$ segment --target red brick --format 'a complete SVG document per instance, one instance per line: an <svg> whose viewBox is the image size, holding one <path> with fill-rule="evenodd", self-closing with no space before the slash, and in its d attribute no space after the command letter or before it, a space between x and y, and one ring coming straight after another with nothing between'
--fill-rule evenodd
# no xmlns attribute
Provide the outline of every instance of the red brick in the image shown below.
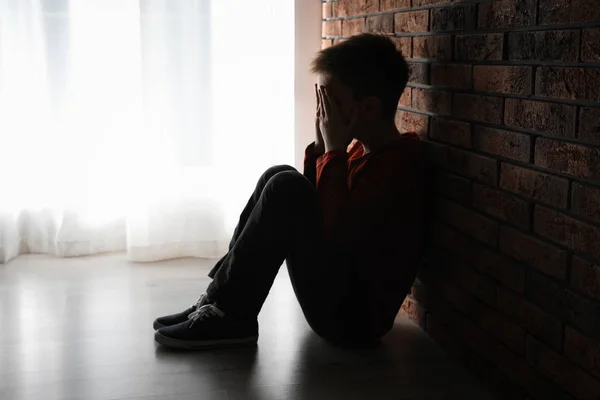
<svg viewBox="0 0 600 400"><path fill-rule="evenodd" d="M429 25L429 10L423 10L421 11L416 11L399 13L395 14L394 18L395 30L397 33L404 32L427 32Z"/></svg>
<svg viewBox="0 0 600 400"><path fill-rule="evenodd" d="M412 108L418 109L423 111L427 111L440 114L450 114L450 105L451 97L450 93L446 92L432 90L413 88L412 91Z"/></svg>
<svg viewBox="0 0 600 400"><path fill-rule="evenodd" d="M502 220L509 222L524 229L529 228L529 205L524 201L504 192L478 184L474 184L472 197L475 208Z"/></svg>
<svg viewBox="0 0 600 400"><path fill-rule="evenodd" d="M573 106L525 100L513 99L506 99L504 123L507 125L567 137L574 137L575 128L576 108Z"/></svg>
<svg viewBox="0 0 600 400"><path fill-rule="evenodd" d="M437 59L442 60L446 60L451 58L451 36L421 36L413 38L413 58Z"/></svg>
<svg viewBox="0 0 600 400"><path fill-rule="evenodd" d="M428 64L426 63L409 62L409 82L412 83L424 84L428 84Z"/></svg>
<svg viewBox="0 0 600 400"><path fill-rule="evenodd" d="M596 380L569 361L537 341L531 337L528 337L526 346L527 354L527 360L547 376L567 390L578 398L588 400L597 400L600 396L600 382Z"/></svg>
<svg viewBox="0 0 600 400"><path fill-rule="evenodd" d="M430 138L434 140L456 145L459 146L469 148L471 147L471 124L438 118L432 118L431 127ZM413 89L414 92L417 89Z"/></svg>
<svg viewBox="0 0 600 400"><path fill-rule="evenodd" d="M433 291L430 286L420 282L413 285L413 295L420 305L430 313L435 315L437 320L442 324L449 325L453 323L457 318L461 318L461 314L446 301L441 298L437 292Z"/></svg>
<svg viewBox="0 0 600 400"><path fill-rule="evenodd" d="M485 34L463 35L456 35L455 56L457 60L502 60L503 54L503 36L502 32L497 34Z"/></svg>
<svg viewBox="0 0 600 400"><path fill-rule="evenodd" d="M474 247L473 258L477 257L477 259L472 261L478 270L495 279L507 287L512 289L520 293L524 292L525 286L525 272L523 268L505 257L483 247L479 245Z"/></svg>
<svg viewBox="0 0 600 400"><path fill-rule="evenodd" d="M420 136L424 136L426 137L428 133L429 117L426 115L405 111L398 111L396 114L396 126L401 130L407 132L414 132Z"/></svg>
<svg viewBox="0 0 600 400"><path fill-rule="evenodd" d="M600 101L600 85L590 83L595 82L600 82L600 68L571 68L541 67L537 69L536 78L536 86L535 91L536 95L548 97L575 100Z"/></svg>
<svg viewBox="0 0 600 400"><path fill-rule="evenodd" d="M535 154L535 164L542 167L596 181L600 181L600 149L542 138L536 139Z"/></svg>
<svg viewBox="0 0 600 400"><path fill-rule="evenodd" d="M600 377L600 343L586 336L567 326L565 330L565 347L564 352L566 356L594 375Z"/></svg>
<svg viewBox="0 0 600 400"><path fill-rule="evenodd" d="M524 330L512 322L507 318L481 303L476 301L472 302L471 314L473 322L486 331L517 354L524 354L525 334Z"/></svg>
<svg viewBox="0 0 600 400"><path fill-rule="evenodd" d="M579 131L578 137L582 139L594 142L600 142L600 108L586 107L582 107L580 112Z"/></svg>
<svg viewBox="0 0 600 400"><path fill-rule="evenodd" d="M495 160L468 152L445 146L435 145L431 144L429 150L433 164L444 168L459 175L475 179L480 182L490 185L495 185L497 177L497 163Z"/></svg>
<svg viewBox="0 0 600 400"><path fill-rule="evenodd" d="M330 2L324 2L322 5L322 18L331 18L332 16L332 3Z"/></svg>
<svg viewBox="0 0 600 400"><path fill-rule="evenodd" d="M595 265L574 255L572 262L570 283L571 281L571 286L584 293L596 299L600 300L600 265Z"/></svg>
<svg viewBox="0 0 600 400"><path fill-rule="evenodd" d="M525 400L525 389L513 382L504 374L498 371L498 370L495 366L493 370L488 370L484 384L494 392L498 396L494 399L501 400Z"/></svg>
<svg viewBox="0 0 600 400"><path fill-rule="evenodd" d="M501 93L527 95L531 95L532 75L532 71L531 67L517 66L475 66L473 71L474 83L474 87L476 91L480 91Z"/></svg>
<svg viewBox="0 0 600 400"><path fill-rule="evenodd" d="M365 18L358 18L356 19L342 20L342 36L352 36L363 32L365 28Z"/></svg>
<svg viewBox="0 0 600 400"><path fill-rule="evenodd" d="M531 138L527 135L514 132L482 127L477 126L475 130L475 142L477 148L488 153L494 154L499 156L516 160L523 162L529 162L530 154L530 148Z"/></svg>
<svg viewBox="0 0 600 400"><path fill-rule="evenodd" d="M366 32L375 33L382 33L389 34L394 33L394 19L392 14L385 14L372 16L367 17L366 22Z"/></svg>
<svg viewBox="0 0 600 400"><path fill-rule="evenodd" d="M452 7L436 8L431 9L431 31L438 31L470 30L475 28L477 17L477 13L476 6L472 5L461 6L463 5L457 5Z"/></svg>
<svg viewBox="0 0 600 400"><path fill-rule="evenodd" d="M580 251L592 255L600 260L600 227L583 222L540 206L536 206L534 218L534 230L541 235L545 236L556 242L564 245L575 251Z"/></svg>
<svg viewBox="0 0 600 400"><path fill-rule="evenodd" d="M400 51L401 51L404 57L408 58L412 57L412 38L408 37L391 37L391 40L396 44L396 48Z"/></svg>
<svg viewBox="0 0 600 400"><path fill-rule="evenodd" d="M381 6L380 4L381 11L393 11L411 7L411 0L381 0Z"/></svg>
<svg viewBox="0 0 600 400"><path fill-rule="evenodd" d="M488 390L493 391L494 389L492 385L495 378L493 373L498 373L497 369L491 361L474 351L468 351L467 349L466 358L463 367L479 382L483 384ZM499 399L495 395L492 399Z"/></svg>
<svg viewBox="0 0 600 400"><path fill-rule="evenodd" d="M479 28L490 29L499 28L528 26L535 24L536 12L536 0L497 0L493 2L479 4Z"/></svg>
<svg viewBox="0 0 600 400"><path fill-rule="evenodd" d="M448 173L436 171L434 178L434 190L438 193L458 202L466 202L470 199L471 187L471 182L467 179Z"/></svg>
<svg viewBox="0 0 600 400"><path fill-rule="evenodd" d="M575 30L558 30L554 31L520 32L509 33L508 38L508 55L510 60L527 60L550 61L577 61L579 52L578 46L579 42L579 33Z"/></svg>
<svg viewBox="0 0 600 400"><path fill-rule="evenodd" d="M527 235L521 233L509 227L503 226L500 229L499 247L501 251L513 258L542 272L562 280L566 279L567 265L567 256L566 252Z"/></svg>
<svg viewBox="0 0 600 400"><path fill-rule="evenodd" d="M449 266L451 269L451 273L452 279L476 297L493 307L496 307L496 285L494 281L479 273L473 268L461 262L451 262Z"/></svg>
<svg viewBox="0 0 600 400"><path fill-rule="evenodd" d="M473 68L471 65L447 64L436 63L431 66L431 84L434 86L442 86L460 89L470 89L472 86L472 72Z"/></svg>
<svg viewBox="0 0 600 400"><path fill-rule="evenodd" d="M379 11L379 0L342 0L333 3L333 17L344 17L360 15L361 14L374 13Z"/></svg>
<svg viewBox="0 0 600 400"><path fill-rule="evenodd" d="M464 261L472 265L479 271L497 280L508 287L520 293L524 292L525 282L525 276L523 267L504 256L496 253L483 246L479 243L472 240L446 225L441 224L436 226L433 235L434 243L458 256Z"/></svg>
<svg viewBox="0 0 600 400"><path fill-rule="evenodd" d="M525 388L529 394L538 399L549 400L565 400L561 393L550 381L537 371L524 360L507 349L495 340L490 338L488 334L477 328L470 322L465 319L457 321L454 331L456 335L462 339L466 345L487 359L493 361L497 366L499 370L505 374L509 379Z"/></svg>
<svg viewBox="0 0 600 400"><path fill-rule="evenodd" d="M582 295L576 293L562 284L534 271L530 271L528 279L528 297L535 303L560 319L564 320L581 331L594 337L600 337L600 303L591 300Z"/></svg>
<svg viewBox="0 0 600 400"><path fill-rule="evenodd" d="M413 0L413 7L417 7L435 4L450 3L454 0Z"/></svg>
<svg viewBox="0 0 600 400"><path fill-rule="evenodd" d="M445 300L449 302L452 306L460 311L465 314L469 313L471 300L471 296L465 291L449 281L443 280L436 283L436 288Z"/></svg>
<svg viewBox="0 0 600 400"><path fill-rule="evenodd" d="M463 260L467 261L470 260L470 249L474 247L471 240L455 229L444 223L436 221L432 228L432 240L434 244L458 256Z"/></svg>
<svg viewBox="0 0 600 400"><path fill-rule="evenodd" d="M399 106L407 107L410 108L412 104L412 92L411 88L405 88L399 100Z"/></svg>
<svg viewBox="0 0 600 400"><path fill-rule="evenodd" d="M504 163L501 164L500 185L503 189L529 197L529 198L553 205L558 207L565 208L567 204L568 192L568 180L551 175L528 169Z"/></svg>
<svg viewBox="0 0 600 400"><path fill-rule="evenodd" d="M491 220L457 204L445 200L439 199L436 202L436 211L444 221L470 236L491 246L496 247L498 235L498 224Z"/></svg>
<svg viewBox="0 0 600 400"><path fill-rule="evenodd" d="M540 0L539 5L540 14L539 17L539 23L542 25L550 25L583 22L595 22L600 20L600 9L597 0Z"/></svg>
<svg viewBox="0 0 600 400"><path fill-rule="evenodd" d="M322 25L322 27L323 35L327 37L338 36L342 36L342 21L340 20L332 20L328 21L324 21Z"/></svg>
<svg viewBox="0 0 600 400"><path fill-rule="evenodd" d="M430 315L427 316L427 332L429 336L449 354L452 358L460 363L462 363L465 358L465 350L464 346L459 339L450 332L448 328L438 321L437 315Z"/></svg>
<svg viewBox="0 0 600 400"><path fill-rule="evenodd" d="M321 48L324 49L328 48L329 47L333 46L333 40L327 39L323 39L321 42Z"/></svg>
<svg viewBox="0 0 600 400"><path fill-rule="evenodd" d="M572 202L571 209L576 213L597 221L600 222L600 189L574 182L572 189Z"/></svg>
<svg viewBox="0 0 600 400"><path fill-rule="evenodd" d="M408 316L411 320L424 329L425 329L426 325L426 311L411 296L407 296L401 306L401 312Z"/></svg>
<svg viewBox="0 0 600 400"><path fill-rule="evenodd" d="M487 97L475 95L459 94L454 94L453 101L453 115L459 117L477 121L501 124L502 116L502 105L503 99L495 97Z"/></svg>
<svg viewBox="0 0 600 400"><path fill-rule="evenodd" d="M582 47L581 51L582 53L582 60L590 62L600 62L600 28L596 28L594 29L587 29L583 30Z"/></svg>
<svg viewBox="0 0 600 400"><path fill-rule="evenodd" d="M499 311L527 330L527 331L553 348L559 351L562 347L562 337L563 325L559 320L547 313L537 306L527 301L523 298L511 292L500 287L498 288L497 299Z"/></svg>

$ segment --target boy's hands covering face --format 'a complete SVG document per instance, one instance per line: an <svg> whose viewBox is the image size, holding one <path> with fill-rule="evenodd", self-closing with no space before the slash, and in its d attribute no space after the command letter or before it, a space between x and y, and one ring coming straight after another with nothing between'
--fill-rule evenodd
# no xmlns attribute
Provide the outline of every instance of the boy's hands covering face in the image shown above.
<svg viewBox="0 0 600 400"><path fill-rule="evenodd" d="M324 141L320 127L320 123L319 112L321 105L319 90L317 84L315 84L315 92L317 103L317 110L315 118L315 145L314 150L316 154L320 155L325 152Z"/></svg>
<svg viewBox="0 0 600 400"><path fill-rule="evenodd" d="M337 150L346 150L353 138L351 134L356 123L357 117L355 110L353 110L348 122L344 121L338 105L332 98L325 87L322 86L317 89L318 93L318 108L317 112L320 131L322 135L325 149L326 152Z"/></svg>

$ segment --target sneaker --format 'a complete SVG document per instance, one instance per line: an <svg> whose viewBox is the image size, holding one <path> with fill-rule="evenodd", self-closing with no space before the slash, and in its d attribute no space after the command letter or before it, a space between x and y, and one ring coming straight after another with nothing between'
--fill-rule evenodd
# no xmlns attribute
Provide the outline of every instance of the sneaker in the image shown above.
<svg viewBox="0 0 600 400"><path fill-rule="evenodd" d="M190 314L189 319L176 325L161 328L155 332L155 341L168 347L182 349L196 349L256 345L258 338L258 321L249 322L227 315L213 304L207 304Z"/></svg>
<svg viewBox="0 0 600 400"><path fill-rule="evenodd" d="M184 311L179 313L161 317L156 319L153 324L154 329L157 330L164 327L171 326L184 322L188 320L189 315L196 311L203 306L207 304L211 303L211 301L206 293L203 293L197 301Z"/></svg>

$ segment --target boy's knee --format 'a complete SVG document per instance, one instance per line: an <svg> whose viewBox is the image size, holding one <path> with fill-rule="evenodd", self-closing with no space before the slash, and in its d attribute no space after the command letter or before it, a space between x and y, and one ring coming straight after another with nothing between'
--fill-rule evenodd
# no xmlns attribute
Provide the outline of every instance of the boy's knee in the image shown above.
<svg viewBox="0 0 600 400"><path fill-rule="evenodd" d="M272 176L268 181L267 185L271 187L288 191L295 193L302 192L314 191L314 189L308 180L301 174L295 170L285 170L287 171L282 171Z"/></svg>
<svg viewBox="0 0 600 400"><path fill-rule="evenodd" d="M316 190L311 184L303 175L296 171L285 171L275 174L267 183L265 189L267 196L284 202L290 206L295 207L301 204L312 205L316 197Z"/></svg>
<svg viewBox="0 0 600 400"><path fill-rule="evenodd" d="M264 172L261 178L263 181L267 182L273 177L279 173L287 171L295 171L297 170L293 167L289 165L277 165L269 168Z"/></svg>

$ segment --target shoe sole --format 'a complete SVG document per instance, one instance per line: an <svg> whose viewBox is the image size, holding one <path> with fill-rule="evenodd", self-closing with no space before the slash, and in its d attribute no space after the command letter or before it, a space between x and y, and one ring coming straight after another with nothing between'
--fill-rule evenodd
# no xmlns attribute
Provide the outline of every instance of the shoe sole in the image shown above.
<svg viewBox="0 0 600 400"><path fill-rule="evenodd" d="M153 327L155 331L164 327L166 326L157 321L159 320L155 320L153 324Z"/></svg>
<svg viewBox="0 0 600 400"><path fill-rule="evenodd" d="M214 348L237 347L252 346L257 344L258 336L232 339L211 340L203 341L186 341L169 338L161 334L157 331L155 334L155 341L160 344L175 349L203 349Z"/></svg>

